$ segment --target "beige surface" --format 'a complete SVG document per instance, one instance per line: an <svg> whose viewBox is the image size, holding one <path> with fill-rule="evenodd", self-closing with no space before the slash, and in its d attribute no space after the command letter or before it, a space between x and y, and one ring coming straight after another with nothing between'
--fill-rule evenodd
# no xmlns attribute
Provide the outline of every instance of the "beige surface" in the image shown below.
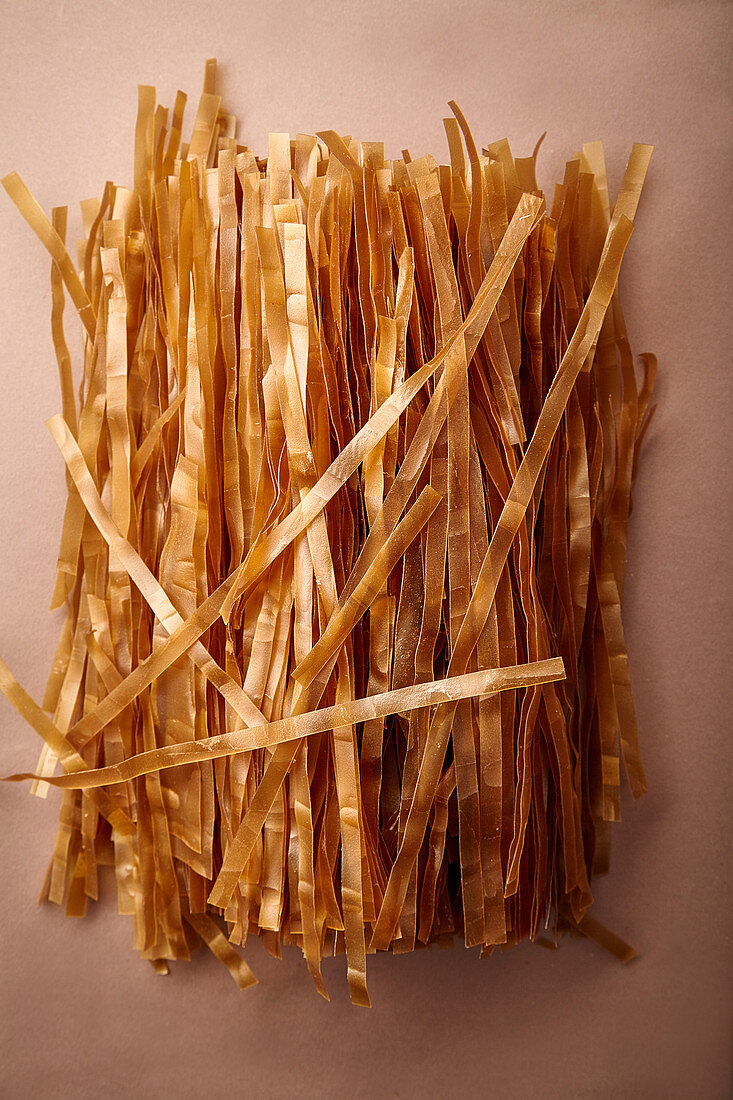
<svg viewBox="0 0 733 1100"><path fill-rule="evenodd" d="M266 130L336 129L368 139L385 138L392 156L403 146L446 156L441 119L455 96L482 142L508 135L516 154L527 155L541 130L548 130L539 170L547 187L582 140L604 139L614 187L634 138L657 146L621 284L634 351L653 350L660 356L659 403L636 491L625 616L650 792L616 827L612 875L598 883L596 914L637 946L641 957L626 968L583 943L568 942L555 954L528 945L485 962L461 948L370 961L372 1013L349 1007L341 959L325 967L334 1000L329 1007L314 995L297 952L278 965L253 944L248 954L262 984L242 995L217 963L200 955L162 980L133 955L130 924L108 901L81 922L35 903L55 832L56 798L41 803L18 786L0 789L0 953L0 1094L4 1097L360 1097L723 1098L728 1086L729 879L731 678L723 657L730 647L731 274L730 4L709 2L539 3L486 2L256 3L122 0L1 2L0 174L18 168L45 208L99 193L106 178L129 182L137 81L155 84L168 104L179 86L198 96L204 57L219 56L226 101L241 118L240 136L264 152ZM40 699L60 620L47 614L64 495L62 463L42 422L60 406L50 336L47 258L4 195L0 197L0 368L3 386L0 408L0 654ZM34 765L38 749L31 734L0 699L0 773Z"/></svg>

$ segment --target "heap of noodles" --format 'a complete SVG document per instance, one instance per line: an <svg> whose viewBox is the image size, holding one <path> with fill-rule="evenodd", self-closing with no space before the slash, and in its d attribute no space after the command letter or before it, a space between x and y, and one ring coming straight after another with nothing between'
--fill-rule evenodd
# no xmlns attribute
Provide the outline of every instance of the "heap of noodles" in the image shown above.
<svg viewBox="0 0 733 1100"><path fill-rule="evenodd" d="M402 952L459 935L484 955L529 937L553 944L567 931L592 937L626 960L632 950L590 915L592 876L609 869L609 823L618 819L621 760L634 797L645 791L620 610L632 487L657 365L645 355L638 380L616 287L652 148L634 144L619 193L611 204L600 142L572 156L550 202L537 187L534 156L515 159L506 140L479 149L458 106L445 122L448 164L427 156L387 160L383 143L340 136L270 133L266 159L238 141L235 118L222 106L210 61L189 141L182 142L185 95L179 92L171 115L148 86L140 87L132 189L108 183L100 199L81 203L84 234L75 265L66 247L67 208L45 215L15 173L3 185L52 256L52 334L60 373L63 413L48 423L66 464L68 492L52 605L66 614L45 697L36 704L0 662L0 688L45 742L32 780L35 794L62 787L59 830L42 895L79 917L99 894L100 867L114 866L119 911L132 916L135 948L161 973L204 941L244 987L256 981L240 950L253 934L277 957L285 944L301 947L315 986L326 997L321 959L345 951L352 1001L367 1005L366 955L382 948ZM67 297L82 320L84 346L69 350L63 329Z"/></svg>

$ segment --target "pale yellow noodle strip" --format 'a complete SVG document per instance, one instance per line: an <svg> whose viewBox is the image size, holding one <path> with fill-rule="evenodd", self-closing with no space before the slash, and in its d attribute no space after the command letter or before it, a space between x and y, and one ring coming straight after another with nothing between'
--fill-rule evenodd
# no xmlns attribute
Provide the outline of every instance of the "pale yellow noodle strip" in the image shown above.
<svg viewBox="0 0 733 1100"><path fill-rule="evenodd" d="M217 116L221 103L221 97L203 91L195 120L187 159L191 160L200 155L206 160L210 148Z"/></svg>
<svg viewBox="0 0 733 1100"><path fill-rule="evenodd" d="M94 337L96 319L92 305L61 238L17 172L12 172L0 181L20 212L54 259L72 300L78 311L83 324L90 337Z"/></svg>
<svg viewBox="0 0 733 1100"><path fill-rule="evenodd" d="M52 310L51 327L59 374L63 413L75 437L78 429L72 366L70 353L65 339L63 320L65 301L63 286L63 278L57 264L53 261L51 268ZM67 212L66 207L59 207L52 210L52 225L65 245Z"/></svg>
<svg viewBox="0 0 733 1100"><path fill-rule="evenodd" d="M266 748L271 749L280 744L392 714L507 690L513 690L563 679L565 675L562 659L552 658L543 661L475 672L411 686L328 707L227 734L163 747L137 754L120 763L97 769L87 769L82 776L76 766L73 773L46 780L55 786L74 789L91 789L133 779L162 769L217 759L243 752ZM15 782L35 778L31 773L17 773L2 780ZM228 849L226 864L237 842ZM2 677L0 675L0 690L4 690Z"/></svg>
<svg viewBox="0 0 733 1100"><path fill-rule="evenodd" d="M214 95L216 91L217 58L207 58L205 64L205 69L203 87L203 92Z"/></svg>
<svg viewBox="0 0 733 1100"><path fill-rule="evenodd" d="M127 537L130 527L132 504L129 472L131 451L131 444L127 395L128 386L127 321L127 294L117 247L100 249L101 262L105 283L112 291L107 303L106 346L106 420L109 438L112 492L111 517L123 536ZM110 571L115 571L115 562L110 560Z"/></svg>
<svg viewBox="0 0 733 1100"><path fill-rule="evenodd" d="M309 971L319 994L329 1000L321 969L321 946L317 923L314 854L315 844L310 783L308 772L308 742L304 741L299 746L290 775L290 799L297 836L297 893L303 937L303 951ZM307 304L308 284L305 226L286 223L280 229L284 233L283 253L288 322L294 366L300 390L300 399L305 410L307 402L309 336ZM314 574L307 536L300 535L294 546L294 593L293 652L294 660L299 661L311 650L313 640ZM296 685L292 702L297 706L300 689Z"/></svg>

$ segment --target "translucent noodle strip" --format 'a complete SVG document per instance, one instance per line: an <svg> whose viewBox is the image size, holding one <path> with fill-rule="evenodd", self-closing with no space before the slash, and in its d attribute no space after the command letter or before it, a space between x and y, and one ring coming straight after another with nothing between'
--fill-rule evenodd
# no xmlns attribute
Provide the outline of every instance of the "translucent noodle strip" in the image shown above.
<svg viewBox="0 0 733 1100"><path fill-rule="evenodd" d="M195 914L190 912L184 915L186 922L190 925L216 957L225 965L241 991L257 983L257 979L246 962L231 945L222 931L212 918L204 914Z"/></svg>
<svg viewBox="0 0 733 1100"><path fill-rule="evenodd" d="M68 789L87 789L125 781L164 768L215 759L237 753L268 747L334 729L338 725L353 725L376 717L457 700L564 678L564 667L560 659L554 658L528 665L486 670L409 687L336 705L238 732L181 745L174 745L139 754L118 765L93 771L87 770L84 776L77 775L81 768L72 762L73 774L50 779L53 785ZM6 680L5 665L0 667L3 678L0 686L8 698L14 698ZM62 764L79 759L62 745ZM33 776L7 777L13 781Z"/></svg>

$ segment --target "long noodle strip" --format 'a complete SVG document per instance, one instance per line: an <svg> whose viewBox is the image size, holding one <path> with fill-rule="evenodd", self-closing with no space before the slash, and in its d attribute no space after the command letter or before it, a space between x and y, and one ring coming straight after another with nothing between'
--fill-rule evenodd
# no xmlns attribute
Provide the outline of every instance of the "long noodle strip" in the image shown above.
<svg viewBox="0 0 733 1100"><path fill-rule="evenodd" d="M248 730L152 750L130 758L121 764L81 773L76 768L70 775L49 779L50 784L67 789L89 789L131 780L158 770L275 746L279 744L387 715L435 705L451 700L459 700L565 678L561 659L551 659L528 665L486 670L404 688L253 727ZM5 777L5 782L36 778L31 774ZM70 767L77 758L68 756Z"/></svg>
<svg viewBox="0 0 733 1100"><path fill-rule="evenodd" d="M445 163L340 135L271 133L264 158L245 145L217 89L216 62L208 60L201 99L186 129L186 94L179 92L170 116L151 86L139 87L132 181L81 203L83 238L71 255L66 206L45 214L16 172L1 182L51 259L51 338L64 411L47 424L65 461L68 494L51 605L66 617L41 706L0 661L0 690L44 743L37 769L7 777L42 795L61 787L60 821L42 896L80 916L102 891L99 866L113 864L119 912L132 916L134 947L158 974L204 942L244 990L256 981L239 949L255 934L273 955L297 945L318 993L328 999L324 957L344 952L351 1001L368 1006L367 953L461 939L485 954L527 938L585 936L626 962L634 950L591 915L593 875L609 870L611 823L620 817L622 766L634 797L646 790L621 610L632 487L652 414L656 359L644 354L638 381L617 282L653 149L636 143L614 202L600 142L584 143L547 201L537 182L537 154L515 158L505 139L480 145L457 104L450 102ZM80 347L67 343L63 321L67 296L82 322Z"/></svg>

